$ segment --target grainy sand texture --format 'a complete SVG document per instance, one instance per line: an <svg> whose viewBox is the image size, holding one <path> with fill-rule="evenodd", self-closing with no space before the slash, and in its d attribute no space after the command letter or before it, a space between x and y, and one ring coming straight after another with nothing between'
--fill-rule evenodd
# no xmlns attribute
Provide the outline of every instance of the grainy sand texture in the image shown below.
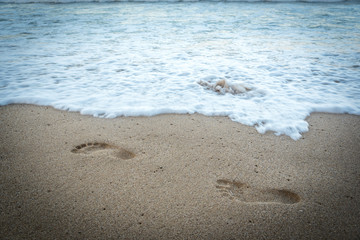
<svg viewBox="0 0 360 240"><path fill-rule="evenodd" d="M360 116L314 113L308 119L310 129L300 140L295 141L286 136L276 136L272 133L260 134L253 128L232 121L225 117L208 117L200 115L162 115L151 117L121 117L114 119L101 119L46 107L27 105L10 105L0 107L0 239L360 239Z"/></svg>

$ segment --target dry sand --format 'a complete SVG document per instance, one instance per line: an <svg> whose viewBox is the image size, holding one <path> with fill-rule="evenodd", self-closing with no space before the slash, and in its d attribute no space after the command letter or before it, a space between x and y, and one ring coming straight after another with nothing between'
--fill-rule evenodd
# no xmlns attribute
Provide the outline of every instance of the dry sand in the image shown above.
<svg viewBox="0 0 360 240"><path fill-rule="evenodd" d="M0 233L2 239L324 239L360 239L360 117L351 115L313 114L309 117L310 130L297 142L286 136L277 137L272 133L261 135L253 128L232 121L225 117L207 117L199 115L163 115L152 117L124 117L113 119L101 119L58 110L52 108L27 105L0 106L0 159L1 165L0 190L1 198Z"/></svg>

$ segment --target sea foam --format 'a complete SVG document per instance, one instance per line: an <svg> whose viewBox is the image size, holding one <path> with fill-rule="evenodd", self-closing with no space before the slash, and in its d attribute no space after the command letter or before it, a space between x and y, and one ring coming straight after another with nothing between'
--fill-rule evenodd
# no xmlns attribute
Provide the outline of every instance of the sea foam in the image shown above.
<svg viewBox="0 0 360 240"><path fill-rule="evenodd" d="M360 52L358 48L360 32L360 8L358 4L340 4L283 3L279 4L211 2L174 3L85 3L63 4L0 4L0 66L0 104L24 103L52 106L56 108L110 119L119 116L150 116L169 113L184 114L198 113L210 116L227 116L234 121L255 127L261 133L272 131L279 135L284 134L298 140L309 128L306 118L313 112L323 112L360 114Z"/></svg>

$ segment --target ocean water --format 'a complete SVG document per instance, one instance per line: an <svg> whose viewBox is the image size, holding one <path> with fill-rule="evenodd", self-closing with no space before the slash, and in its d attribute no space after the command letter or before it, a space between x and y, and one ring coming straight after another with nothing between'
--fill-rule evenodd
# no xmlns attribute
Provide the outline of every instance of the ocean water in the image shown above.
<svg viewBox="0 0 360 240"><path fill-rule="evenodd" d="M210 116L227 116L234 121L253 126L261 133L273 130L277 135L285 134L296 140L309 129L305 118L312 112L348 113L360 115L360 2L280 2L252 2L188 1L180 2L167 1L149 2L95 2L56 0L45 3L24 3L31 0L0 0L0 74L0 105L23 103L52 106L58 109L74 111L99 117L112 118L119 116L149 116L166 113L198 113Z"/></svg>

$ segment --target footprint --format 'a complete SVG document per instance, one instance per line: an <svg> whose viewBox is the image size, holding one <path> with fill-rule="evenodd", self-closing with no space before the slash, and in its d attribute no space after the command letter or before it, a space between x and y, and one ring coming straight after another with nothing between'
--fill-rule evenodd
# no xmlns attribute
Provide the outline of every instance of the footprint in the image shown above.
<svg viewBox="0 0 360 240"><path fill-rule="evenodd" d="M301 198L297 194L292 192L288 190L268 189L262 189L254 188L244 183L222 179L218 179L217 182L216 188L220 190L223 194L223 196L227 196L231 199L235 199L243 202L264 203L273 203L292 204L300 202Z"/></svg>
<svg viewBox="0 0 360 240"><path fill-rule="evenodd" d="M127 150L117 146L111 145L106 143L102 143L94 142L95 143L89 142L91 143L87 143L81 144L77 146L73 149L70 151L73 153L78 153L89 154L95 152L106 151L110 151L113 156L124 160L131 159L135 157L135 154Z"/></svg>

